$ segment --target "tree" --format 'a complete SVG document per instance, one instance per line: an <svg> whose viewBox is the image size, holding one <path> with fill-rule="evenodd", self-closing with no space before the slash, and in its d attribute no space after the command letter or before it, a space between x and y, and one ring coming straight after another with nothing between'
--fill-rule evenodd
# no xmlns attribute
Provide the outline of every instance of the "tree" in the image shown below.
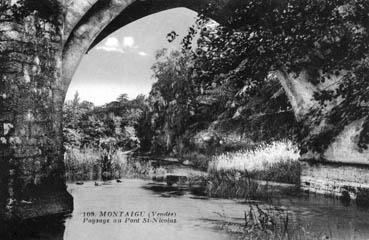
<svg viewBox="0 0 369 240"><path fill-rule="evenodd" d="M79 120L81 116L81 113L79 108L80 104L80 100L78 91L76 91L72 100L66 102L66 103L64 106L64 123L67 127L71 127L76 128Z"/></svg>
<svg viewBox="0 0 369 240"><path fill-rule="evenodd" d="M118 102L122 104L124 104L128 102L129 101L128 98L128 94L126 93L124 93L120 95L119 96L117 99Z"/></svg>
<svg viewBox="0 0 369 240"><path fill-rule="evenodd" d="M216 1L201 13L197 22L200 35L198 42L198 49L194 50L194 70L205 87L215 83L242 90L236 94L246 100L258 95L268 79L268 75L273 71L277 71L298 76L302 72L306 72L307 80L319 89L329 80L332 86L316 92L315 97L317 108L300 121L305 123L298 136L302 149L323 152L343 128L353 121L367 118L360 135L359 146L366 149L369 142L369 80L368 50L369 46L369 2L364 0L313 0L303 1L297 0L275 1L251 0L241 2L231 10L235 13L229 18L226 25L210 28L206 25L208 21L204 16L208 15L217 10ZM188 36L183 40L184 50L189 51L191 40L197 31L191 28ZM326 126L324 131L314 134L315 130L323 121ZM339 79L333 83L334 78Z"/></svg>
<svg viewBox="0 0 369 240"><path fill-rule="evenodd" d="M74 95L74 97L72 101L71 102L72 107L77 108L79 106L80 100L79 93L77 90Z"/></svg>
<svg viewBox="0 0 369 240"><path fill-rule="evenodd" d="M181 140L188 127L196 121L196 113L197 103L196 99L198 90L191 77L192 71L190 55L175 51L169 52L165 49L158 51L156 57L156 61L152 67L153 72L153 76L157 81L154 83L148 99L151 111L153 112L151 121L153 130L158 132L155 136L157 137L156 141L158 150L166 152L171 152L174 146L178 146L175 143Z"/></svg>

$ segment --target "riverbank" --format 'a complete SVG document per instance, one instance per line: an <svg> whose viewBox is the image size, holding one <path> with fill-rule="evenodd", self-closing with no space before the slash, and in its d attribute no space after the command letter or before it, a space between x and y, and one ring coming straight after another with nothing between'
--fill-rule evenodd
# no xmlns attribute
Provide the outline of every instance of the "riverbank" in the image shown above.
<svg viewBox="0 0 369 240"><path fill-rule="evenodd" d="M297 191L299 185L301 169L298 159L299 155L295 146L289 141L280 141L269 144L261 144L252 148L234 152L228 152L212 156L207 156L206 163L207 172L204 172L201 164L195 164L196 160L191 158L197 154L192 154L190 158L183 157L179 159L178 158L147 156L134 156L130 153L117 151L111 158L111 168L110 172L105 174L110 176L110 179L133 178L152 179L159 182L165 182L169 185L177 184L194 186L199 189L200 187L209 196L222 198L261 199L265 200L273 196ZM98 165L99 161L89 157L93 154L89 151L74 150L77 154L69 154L67 163L71 163L75 164L67 164L68 173L67 178L71 183L73 179L79 182L89 180L100 181L102 173ZM74 163L71 161L75 158L79 158ZM94 154L95 158L98 154Z"/></svg>
<svg viewBox="0 0 369 240"><path fill-rule="evenodd" d="M296 146L293 145L291 141L285 140L273 142L269 144L261 144L251 149L246 149L234 152L229 152L214 156L208 167L208 179L207 192L209 196L224 198L236 198L258 200L262 199L266 200L276 196L276 195L296 193L299 187L301 170L299 160L299 153Z"/></svg>

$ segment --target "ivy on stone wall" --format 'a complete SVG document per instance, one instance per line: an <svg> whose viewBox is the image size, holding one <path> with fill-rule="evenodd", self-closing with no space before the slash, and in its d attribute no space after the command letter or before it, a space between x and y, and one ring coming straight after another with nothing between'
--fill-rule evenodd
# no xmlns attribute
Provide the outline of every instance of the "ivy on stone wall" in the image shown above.
<svg viewBox="0 0 369 240"><path fill-rule="evenodd" d="M62 7L57 1L49 0L18 0L15 4L5 3L0 3L0 13L11 13L10 15L18 22L28 16L33 15L45 21L57 26L62 24L61 19L63 12Z"/></svg>

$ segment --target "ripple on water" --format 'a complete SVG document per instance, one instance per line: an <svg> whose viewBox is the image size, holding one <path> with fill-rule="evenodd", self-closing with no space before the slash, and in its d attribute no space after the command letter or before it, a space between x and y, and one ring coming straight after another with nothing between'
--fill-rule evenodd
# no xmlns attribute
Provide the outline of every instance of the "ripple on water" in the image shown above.
<svg viewBox="0 0 369 240"><path fill-rule="evenodd" d="M304 225L311 231L318 233L327 232L335 239L352 239L355 235L356 239L369 239L369 211L352 206L346 207L336 201L324 198L312 198L298 197L273 200L273 206L260 202L217 199L209 198L200 194L196 195L189 190L183 187L168 186L144 180L125 179L121 183L113 182L109 185L94 186L94 182L86 182L82 185L69 184L68 189L74 197L74 204L75 208L73 214L62 221L48 220L33 231L32 236L23 236L22 240L38 239L43 240L55 239L66 240L120 240L124 239L147 240L183 240L193 239L212 240L221 240L230 239L233 233L226 232L221 226L229 223L229 230L234 228L234 232L239 231L239 225L244 221L244 213L254 204L258 204L262 207L272 209L276 206L278 211L285 210L290 214L290 218L296 223ZM82 224L82 212L101 210L106 211L122 210L127 211L168 211L176 213L177 223L171 224ZM55 222L57 227L52 227Z"/></svg>

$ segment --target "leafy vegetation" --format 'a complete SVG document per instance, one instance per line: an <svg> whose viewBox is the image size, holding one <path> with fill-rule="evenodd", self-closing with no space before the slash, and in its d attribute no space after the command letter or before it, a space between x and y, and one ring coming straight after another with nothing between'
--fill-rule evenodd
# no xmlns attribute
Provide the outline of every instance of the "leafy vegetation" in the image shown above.
<svg viewBox="0 0 369 240"><path fill-rule="evenodd" d="M89 146L105 148L110 148L104 145L112 145L126 149L138 148L138 140L135 134L134 126L136 125L141 114L145 107L144 100L145 102L144 96L139 96L135 99L129 101L126 95L121 95L118 100L107 104L101 107L96 107L91 103L86 101L80 102L78 92L76 92L74 99L65 103L64 108L64 129L66 140L66 147L70 146L83 147Z"/></svg>
<svg viewBox="0 0 369 240"><path fill-rule="evenodd" d="M52 23L56 26L61 26L62 7L59 2L51 0L44 0L40 1L36 0L18 0L16 1L9 1L11 2L4 1L0 2L0 12L8 17L11 16L18 22L24 18L32 15L46 22ZM38 28L41 27L36 23L35 23ZM10 11L11 15L8 14Z"/></svg>
<svg viewBox="0 0 369 240"><path fill-rule="evenodd" d="M269 141L269 142L283 138L291 138L296 127L296 122L286 97L274 78L270 77L267 84L260 89L260 93L247 101L239 101L237 95L239 89L218 83L215 79L209 87L194 73L195 60L192 52L169 52L163 48L156 56L157 60L153 67L153 77L157 80L154 84L146 102L148 106L141 116L137 130L140 142L144 143L145 150L155 154L169 154L185 158L197 151L201 154L210 155L233 149L238 149L249 146L251 142ZM229 141L229 132L243 139L244 143L239 140Z"/></svg>
<svg viewBox="0 0 369 240"><path fill-rule="evenodd" d="M64 145L66 149L65 160L67 172L70 176L66 176L71 180L86 179L99 179L108 180L108 179L121 177L123 165L123 157L119 155L122 151L135 150L139 147L139 139L137 138L134 126L137 125L140 116L146 106L144 103L145 100L143 96L138 96L136 99L128 100L127 95L123 94L115 101L100 107L95 107L92 103L84 101L80 102L79 96L77 91L73 100L65 102L64 109Z"/></svg>
<svg viewBox="0 0 369 240"><path fill-rule="evenodd" d="M323 152L343 128L355 120L366 118L360 137L358 146L365 149L369 143L368 112L369 101L368 96L369 87L368 76L368 46L369 42L368 21L369 2L362 0L315 0L301 1L297 0L275 1L252 0L240 2L229 10L233 13L224 26L209 27L209 21L206 17L217 11L219 6L216 1L201 13L196 25L189 30L189 35L183 40L184 52L191 48L191 43L196 33L200 35L197 49L193 50L194 68L194 73L201 82L210 89L221 86L225 89L237 89L236 94L231 94L243 104L261 93L264 85L268 82L270 74L274 72L280 72L297 76L301 73L305 73L309 82L316 86L320 86L329 81L331 86L318 90L314 97L316 101L315 110L299 121L307 123L299 129L298 138L302 151L312 150L318 152ZM313 130L323 122L327 126L325 130L316 135ZM167 36L171 40L176 36L171 33Z"/></svg>

